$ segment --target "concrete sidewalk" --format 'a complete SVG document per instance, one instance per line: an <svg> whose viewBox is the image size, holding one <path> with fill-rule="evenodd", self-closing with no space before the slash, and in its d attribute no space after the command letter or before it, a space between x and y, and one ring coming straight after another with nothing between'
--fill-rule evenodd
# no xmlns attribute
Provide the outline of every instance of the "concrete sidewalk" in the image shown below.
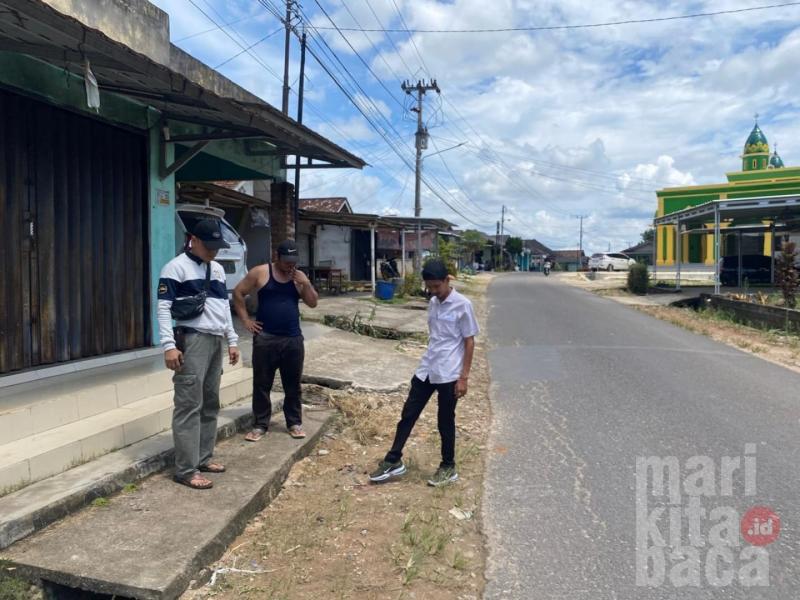
<svg viewBox="0 0 800 600"><path fill-rule="evenodd" d="M303 381L335 388L353 387L357 389L378 392L392 392L409 382L418 364L417 357L398 351L399 341L376 339L325 327L327 332L306 343L306 359Z"/></svg>
<svg viewBox="0 0 800 600"><path fill-rule="evenodd" d="M301 313L304 320L322 322L326 316L352 318L358 314L364 322L379 328L390 329L405 335L425 335L427 331L427 303L423 300L413 299L404 304L387 304L374 301L369 295L360 294L325 297L321 298L317 307L312 309L301 303Z"/></svg>
<svg viewBox="0 0 800 600"><path fill-rule="evenodd" d="M166 473L150 478L135 491L112 498L105 506L86 509L11 547L2 558L12 562L21 576L43 581L45 589L58 598L76 590L147 600L176 599L198 575L203 567L219 558L233 539L243 530L248 520L277 495L292 465L310 451L333 417L333 410L306 410L305 425L309 438L295 441L286 432L281 415L276 415L268 438L254 444L237 437L218 444L215 458L229 466L228 472L211 476L215 483L214 489L199 491L176 485Z"/></svg>

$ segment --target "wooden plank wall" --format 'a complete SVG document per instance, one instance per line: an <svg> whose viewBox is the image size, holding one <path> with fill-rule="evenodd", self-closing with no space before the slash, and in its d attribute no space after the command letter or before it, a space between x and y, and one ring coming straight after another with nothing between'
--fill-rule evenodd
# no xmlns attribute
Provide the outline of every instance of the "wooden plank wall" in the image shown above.
<svg viewBox="0 0 800 600"><path fill-rule="evenodd" d="M0 265L0 373L142 347L150 343L146 210L147 204L147 162L146 137L11 93L0 91ZM34 235L30 236L31 221Z"/></svg>

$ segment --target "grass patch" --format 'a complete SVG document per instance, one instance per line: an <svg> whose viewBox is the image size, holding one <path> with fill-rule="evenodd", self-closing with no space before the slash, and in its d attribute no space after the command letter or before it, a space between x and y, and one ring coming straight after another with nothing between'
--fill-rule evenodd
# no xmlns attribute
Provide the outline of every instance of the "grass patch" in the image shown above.
<svg viewBox="0 0 800 600"><path fill-rule="evenodd" d="M136 484L132 483L128 483L123 487L122 492L128 494L138 491L138 487Z"/></svg>
<svg viewBox="0 0 800 600"><path fill-rule="evenodd" d="M41 592L30 583L13 575L15 568L5 561L0 561L0 600L31 600L42 597Z"/></svg>
<svg viewBox="0 0 800 600"><path fill-rule="evenodd" d="M409 513L406 517L401 528L401 538L402 546L399 548L393 547L393 560L401 572L403 584L407 586L420 576L424 567L430 558L440 556L445 548L450 538L450 533L436 512L430 511Z"/></svg>
<svg viewBox="0 0 800 600"><path fill-rule="evenodd" d="M110 502L108 498L103 497L99 497L94 499L91 503L92 506L95 507L101 508L106 507L110 505Z"/></svg>

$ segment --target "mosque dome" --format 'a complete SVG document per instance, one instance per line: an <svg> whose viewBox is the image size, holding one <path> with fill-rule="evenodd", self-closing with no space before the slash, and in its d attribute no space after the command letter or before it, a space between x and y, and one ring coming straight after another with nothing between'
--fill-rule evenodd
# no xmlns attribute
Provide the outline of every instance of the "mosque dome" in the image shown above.
<svg viewBox="0 0 800 600"><path fill-rule="evenodd" d="M769 164L769 168L777 169L778 168L784 168L784 163L777 151L776 148L770 158Z"/></svg>
<svg viewBox="0 0 800 600"><path fill-rule="evenodd" d="M769 145L766 137L760 128L757 122L756 122L744 146L744 155L762 153L769 153Z"/></svg>

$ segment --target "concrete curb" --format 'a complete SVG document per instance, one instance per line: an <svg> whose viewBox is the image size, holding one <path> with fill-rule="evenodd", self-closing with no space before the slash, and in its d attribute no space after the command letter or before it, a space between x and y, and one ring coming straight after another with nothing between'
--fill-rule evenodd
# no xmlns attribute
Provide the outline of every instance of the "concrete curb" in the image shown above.
<svg viewBox="0 0 800 600"><path fill-rule="evenodd" d="M227 474L229 484L221 487L218 496L185 490L166 478L153 480L143 490L139 501L163 510L142 511L139 507L131 508L126 498L114 498L109 508L99 510L91 509L15 545L6 556L21 577L34 581L41 580L46 588L67 587L69 592L76 590L147 600L172 600L179 597L193 581L206 581L210 574L206 567L223 556L231 542L244 530L248 521L278 495L292 466L299 460L309 454L336 417L337 411L328 409L306 409L306 429L310 435L296 448L288 436L276 438L262 450L256 445L226 441L228 456L245 457L245 462ZM169 527L184 527L189 521L198 528L173 540ZM274 462L264 460L267 448L280 448ZM210 520L191 521L202 510L214 515ZM249 469L260 464L265 470L255 478ZM118 532L119 540L107 540L107 531ZM159 524L157 532L143 526L147 522ZM171 556L162 554L168 546ZM223 462L226 450L221 450Z"/></svg>
<svg viewBox="0 0 800 600"><path fill-rule="evenodd" d="M157 600L170 600L178 597L188 588L189 584L204 568L223 556L228 547L244 530L249 520L268 505L279 493L292 467L300 460L308 456L331 425L338 412L328 410L329 414L315 433L308 437L304 443L286 459L272 477L250 501L241 508L225 530L215 537L213 541L207 544L199 550L193 564L189 566ZM211 577L209 572L201 580L202 582ZM319 410L314 412L324 412Z"/></svg>
<svg viewBox="0 0 800 600"><path fill-rule="evenodd" d="M97 498L109 496L121 490L126 485L158 472L170 466L175 458L171 431L166 431L44 480L35 483L0 499L0 550L7 548L12 544L79 510ZM227 406L220 410L218 425L218 440L228 439L249 426L252 421L250 399ZM282 410L282 401L273 399L273 414Z"/></svg>

